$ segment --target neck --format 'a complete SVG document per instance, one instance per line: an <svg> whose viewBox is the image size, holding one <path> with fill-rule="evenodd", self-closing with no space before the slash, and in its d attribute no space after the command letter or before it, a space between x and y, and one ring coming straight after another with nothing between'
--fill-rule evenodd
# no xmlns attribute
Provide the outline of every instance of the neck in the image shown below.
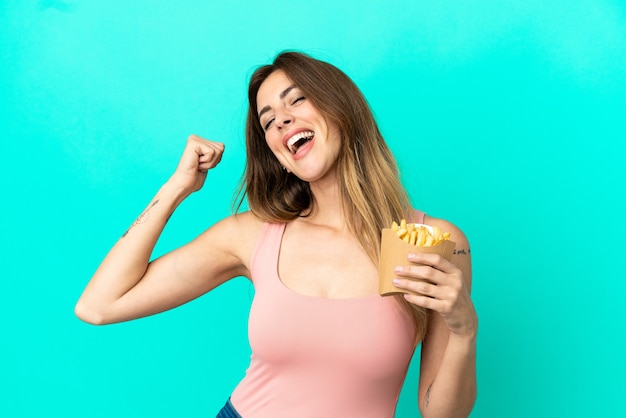
<svg viewBox="0 0 626 418"><path fill-rule="evenodd" d="M339 186L338 182L333 181L331 182L318 182L309 184L315 201L313 211L305 218L310 222L317 224L324 225L339 229L346 229L345 214L343 208Z"/></svg>

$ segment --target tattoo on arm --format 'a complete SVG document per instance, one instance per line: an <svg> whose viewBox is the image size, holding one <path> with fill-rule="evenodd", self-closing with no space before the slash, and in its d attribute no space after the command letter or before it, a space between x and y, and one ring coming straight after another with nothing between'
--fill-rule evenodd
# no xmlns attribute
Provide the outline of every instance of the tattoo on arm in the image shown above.
<svg viewBox="0 0 626 418"><path fill-rule="evenodd" d="M469 248L465 249L465 248L461 249L454 249L453 252L454 255L467 255L471 252Z"/></svg>
<svg viewBox="0 0 626 418"><path fill-rule="evenodd" d="M149 213L150 209L156 205L159 201L157 198L147 209L145 209L133 223L123 235L122 238L126 237L129 232L134 226L139 224L144 223L149 219Z"/></svg>
<svg viewBox="0 0 626 418"><path fill-rule="evenodd" d="M431 385L428 387L425 398L425 407L427 408L429 406L430 398L430 394L432 386L432 382Z"/></svg>

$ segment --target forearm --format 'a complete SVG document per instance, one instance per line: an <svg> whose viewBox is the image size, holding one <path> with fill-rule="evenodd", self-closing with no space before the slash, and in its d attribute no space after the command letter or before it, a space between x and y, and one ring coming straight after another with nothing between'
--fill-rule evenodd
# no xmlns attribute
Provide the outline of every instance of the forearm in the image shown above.
<svg viewBox="0 0 626 418"><path fill-rule="evenodd" d="M146 272L153 249L169 218L186 195L185 191L167 182L159 191L145 209L111 249L93 276L80 298L76 306L76 314L85 321L95 323L101 323L103 314L107 308L137 284Z"/></svg>
<svg viewBox="0 0 626 418"><path fill-rule="evenodd" d="M423 418L450 418L467 417L470 413L475 402L477 390L476 377L476 337L462 337L451 334L439 369L434 379L420 403Z"/></svg>

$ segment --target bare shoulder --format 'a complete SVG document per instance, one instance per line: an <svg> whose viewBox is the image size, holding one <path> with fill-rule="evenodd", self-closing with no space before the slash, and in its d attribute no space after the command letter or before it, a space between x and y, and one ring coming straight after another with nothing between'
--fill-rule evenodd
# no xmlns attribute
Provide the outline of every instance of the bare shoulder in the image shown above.
<svg viewBox="0 0 626 418"><path fill-rule="evenodd" d="M242 275L249 276L246 274L249 269L249 261L264 222L248 211L231 215L216 223L201 234L195 241L207 250L212 250L221 253L225 256L231 256L237 259L245 269Z"/></svg>
<svg viewBox="0 0 626 418"><path fill-rule="evenodd" d="M244 234L248 234L252 233L259 232L264 222L256 216L250 211L244 211L246 212L237 213L230 216L226 218L220 222L224 227L233 229L234 230L238 230L239 233Z"/></svg>
<svg viewBox="0 0 626 418"><path fill-rule="evenodd" d="M231 215L219 221L205 231L200 237L220 235L229 238L229 241L239 242L237 241L247 240L250 236L259 233L264 222L248 211Z"/></svg>
<svg viewBox="0 0 626 418"><path fill-rule="evenodd" d="M471 252L469 240L465 233L457 226L448 220L426 216L424 222L427 224L439 227L442 232L450 232L450 240L456 243L456 246L451 260L458 268L462 270L465 281L468 286L471 286L472 279L471 268Z"/></svg>
<svg viewBox="0 0 626 418"><path fill-rule="evenodd" d="M467 237L463 231L457 226L453 223L447 220L433 217L426 215L424 221L426 224L436 226L440 228L442 232L450 232L450 239L457 244L458 249L465 248L469 251L469 241Z"/></svg>

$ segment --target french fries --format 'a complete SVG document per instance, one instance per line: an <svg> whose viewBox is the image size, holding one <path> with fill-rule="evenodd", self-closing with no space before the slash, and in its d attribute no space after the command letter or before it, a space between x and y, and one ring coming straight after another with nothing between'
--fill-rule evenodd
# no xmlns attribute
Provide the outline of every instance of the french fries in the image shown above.
<svg viewBox="0 0 626 418"><path fill-rule="evenodd" d="M423 247L429 247L434 246L442 242L450 239L450 233L448 232L442 233L439 227L435 226L428 226L421 224L406 223L406 219L402 219L399 224L394 221L391 226L392 231L403 241L412 245Z"/></svg>

